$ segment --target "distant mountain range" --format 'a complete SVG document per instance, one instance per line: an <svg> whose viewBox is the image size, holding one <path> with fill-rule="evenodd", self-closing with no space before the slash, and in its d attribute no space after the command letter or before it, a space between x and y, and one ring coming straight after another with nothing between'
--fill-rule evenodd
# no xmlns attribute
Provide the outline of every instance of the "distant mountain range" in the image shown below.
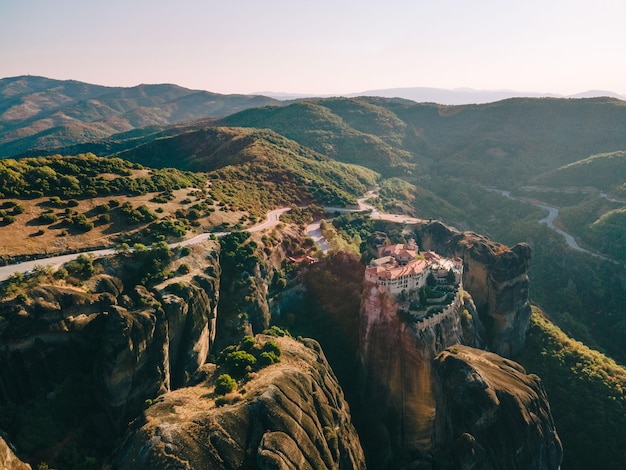
<svg viewBox="0 0 626 470"><path fill-rule="evenodd" d="M405 88L397 88L368 90L356 93L339 94L346 97L369 96L392 98L401 98L411 100L419 103L426 102L448 105L481 104L493 102L516 97L529 97L574 98L611 97L626 101L626 96L611 91L599 90L591 90L571 95L564 95L552 93L522 92L511 90L479 90L468 88L446 89L427 87L407 87ZM265 92L261 92L257 94L285 101L309 98L316 98L338 96L329 94L324 95L316 94L296 94Z"/></svg>
<svg viewBox="0 0 626 470"><path fill-rule="evenodd" d="M246 95L222 95L206 91L192 90L169 84L141 85L129 88L100 86L69 80L64 81L32 76L20 76L0 80L0 158L18 154L29 149L41 149L66 146L105 138L111 135L151 126L164 126L199 118L225 116L247 108L282 103L269 97Z"/></svg>
<svg viewBox="0 0 626 470"><path fill-rule="evenodd" d="M233 94L225 95L198 90L191 90L171 84L140 85L128 88L96 85L70 80L57 80L32 75L0 79L0 158L18 155L25 152L74 146L95 141L102 142L115 134L117 140L136 137L137 133L145 137L147 130L160 131L170 126L192 121L221 118L252 108L261 108L266 106L283 107L308 96L273 93L246 95ZM406 103L437 103L441 105L452 105L489 103L515 97L541 97L558 98L553 94L525 93L503 90L481 90L463 89L447 90L423 87L370 90L359 93L351 93L347 97L367 96L411 100ZM572 98L585 98L603 96L626 100L625 96L606 91L590 91L572 96ZM390 149L379 145L382 166L387 159L392 166L398 165L398 158L386 156ZM255 127L254 122L246 125Z"/></svg>

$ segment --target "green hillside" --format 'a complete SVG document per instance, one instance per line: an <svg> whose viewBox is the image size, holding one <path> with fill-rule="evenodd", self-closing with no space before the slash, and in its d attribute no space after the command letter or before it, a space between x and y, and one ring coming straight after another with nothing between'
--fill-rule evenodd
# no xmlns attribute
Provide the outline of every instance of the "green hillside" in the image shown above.
<svg viewBox="0 0 626 470"><path fill-rule="evenodd" d="M619 192L626 191L626 150L593 155L587 158L562 166L555 170L539 175L532 179L533 183L547 185L555 187L567 187L575 186L579 187L592 186L603 191Z"/></svg>
<svg viewBox="0 0 626 470"><path fill-rule="evenodd" d="M626 206L621 208L610 211L604 214L594 222L590 226L586 237L594 246L598 246L601 251L609 255L626 263Z"/></svg>
<svg viewBox="0 0 626 470"><path fill-rule="evenodd" d="M520 361L529 373L535 373L541 377L549 399L558 432L564 447L563 470L599 468L606 469L622 469L626 458L626 403L626 369L608 357L587 347L580 342L572 340L546 318L540 310L534 308L526 349Z"/></svg>
<svg viewBox="0 0 626 470"><path fill-rule="evenodd" d="M281 205L299 205L313 202L321 205L342 206L356 203L356 198L364 193L368 187L375 184L377 174L367 168L341 163L319 154L269 130L223 128L219 127L188 131L177 135L160 138L116 154L121 158L158 168L171 167L192 171L211 172L212 190L217 199L246 209L257 215Z"/></svg>
<svg viewBox="0 0 626 470"><path fill-rule="evenodd" d="M288 105L261 97L210 94L168 85L145 85L124 89L99 87L89 92L89 85L70 82L51 82L50 92L42 93L43 82L35 86L25 76L0 81L0 156L21 153L34 148L50 148L106 139L118 151L125 133L141 127L152 126L152 131L163 130L173 123L211 116L221 117L217 124L229 127L267 128L338 161L366 166L386 176L400 176L412 178L457 177L486 185L508 187L530 184L539 176L563 167L560 178L573 178L577 170L565 167L589 156L623 152L626 147L626 102L612 98L568 99L546 98L515 98L487 104L451 106L374 97L310 99L294 102ZM622 168L616 160L605 157L606 162L594 161L596 179L611 174L612 184Z"/></svg>
<svg viewBox="0 0 626 470"><path fill-rule="evenodd" d="M591 154L615 151L626 148L626 102L609 98L577 99L539 99L521 98L480 105L446 106L429 103L419 104L405 100L361 97L352 99L336 98L303 101L281 108L250 109L225 118L221 122L229 126L266 127L336 159L361 164L390 175L417 165L414 175L431 175L464 177L484 184L517 185L538 174L581 159Z"/></svg>
<svg viewBox="0 0 626 470"><path fill-rule="evenodd" d="M17 160L11 159L0 160L0 179L3 183L0 193L0 198L35 198L56 196L62 199L80 198L124 194L144 194L149 192L168 191L188 187L202 187L206 178L198 174L170 169L166 171L149 169L141 165L116 158L99 158L91 154L72 157L41 157L33 159L26 158Z"/></svg>
<svg viewBox="0 0 626 470"><path fill-rule="evenodd" d="M357 130L326 106L324 101L302 101L283 107L269 107L250 109L227 117L219 121L221 125L245 127L268 128L320 153L342 162L358 164L386 174L398 174L414 167L413 156L406 150L390 145L387 141L392 140L377 128L377 133L367 133ZM378 113L367 110L367 116L360 117L365 121ZM375 123L372 127L379 128Z"/></svg>

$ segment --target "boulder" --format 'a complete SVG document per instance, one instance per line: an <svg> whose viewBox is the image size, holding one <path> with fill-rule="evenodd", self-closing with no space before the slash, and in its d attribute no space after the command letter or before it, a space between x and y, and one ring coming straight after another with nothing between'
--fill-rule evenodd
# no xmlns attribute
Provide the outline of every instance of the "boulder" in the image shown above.
<svg viewBox="0 0 626 470"><path fill-rule="evenodd" d="M434 360L436 410L433 441L441 468L498 470L519 469L555 470L560 468L563 452L562 446L554 424L548 400L539 377L528 373L518 364L495 354L460 345L449 348L438 355Z"/></svg>

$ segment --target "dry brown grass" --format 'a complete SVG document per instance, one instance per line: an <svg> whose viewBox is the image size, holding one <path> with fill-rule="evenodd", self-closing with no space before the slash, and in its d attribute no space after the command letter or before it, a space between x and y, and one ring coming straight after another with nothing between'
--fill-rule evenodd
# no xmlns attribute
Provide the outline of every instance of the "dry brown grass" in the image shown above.
<svg viewBox="0 0 626 470"><path fill-rule="evenodd" d="M131 234L146 228L148 223L129 225L117 209L110 210L111 222L101 225L95 224L95 228L83 234L60 223L65 213L65 208L51 208L48 204L49 197L42 198L22 200L8 199L19 203L25 209L23 213L15 216L15 222L9 225L0 226L0 257L10 257L22 255L55 255L74 250L114 246L121 234ZM187 209L201 200L190 194L196 190L187 188L173 191L174 198L166 203L150 202L159 193L152 193L136 196L110 196L87 199L78 201L78 206L70 208L79 213L86 214L90 221L96 222L98 215L93 209L113 199L119 201L121 205L128 201L135 207L145 205L154 211L160 208L162 212L157 212L159 219L173 217L177 209ZM186 238L196 234L209 231L226 222L231 226L235 225L246 212L239 210L233 211L214 205L215 212L198 220L199 225L188 231ZM51 224L40 223L39 216L50 209L58 217L58 221ZM191 199L191 204L180 204L184 199ZM5 200L0 200L0 205Z"/></svg>

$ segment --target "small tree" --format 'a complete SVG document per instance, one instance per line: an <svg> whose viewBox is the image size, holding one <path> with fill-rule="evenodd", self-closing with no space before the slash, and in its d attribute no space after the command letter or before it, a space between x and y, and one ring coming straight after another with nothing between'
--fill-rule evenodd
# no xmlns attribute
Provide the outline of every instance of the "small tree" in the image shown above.
<svg viewBox="0 0 626 470"><path fill-rule="evenodd" d="M229 393L235 390L236 386L236 381L228 374L222 374L216 379L215 392L217 394L223 395Z"/></svg>

